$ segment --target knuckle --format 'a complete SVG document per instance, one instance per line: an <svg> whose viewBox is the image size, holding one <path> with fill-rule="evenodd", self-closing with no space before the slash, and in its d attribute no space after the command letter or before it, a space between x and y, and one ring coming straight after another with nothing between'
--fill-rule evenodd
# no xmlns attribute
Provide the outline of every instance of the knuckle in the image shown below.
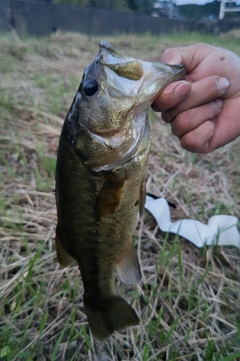
<svg viewBox="0 0 240 361"><path fill-rule="evenodd" d="M194 132L190 132L186 134L181 138L181 144L183 148L187 150L192 152L196 152L201 148L202 144L199 144L199 139L195 136Z"/></svg>
<svg viewBox="0 0 240 361"><path fill-rule="evenodd" d="M187 130L189 128L190 118L189 112L185 112L183 113L179 113L178 118L178 122L180 129L185 130Z"/></svg>
<svg viewBox="0 0 240 361"><path fill-rule="evenodd" d="M189 130L190 122L189 114L186 112L184 113L179 113L178 115L172 124L172 130L173 134L177 136L181 136L184 134Z"/></svg>
<svg viewBox="0 0 240 361"><path fill-rule="evenodd" d="M212 121L207 121L198 128L194 130L187 133L180 139L182 147L187 150L193 152L198 152L205 153L209 152L209 144L208 144L215 132L215 123Z"/></svg>

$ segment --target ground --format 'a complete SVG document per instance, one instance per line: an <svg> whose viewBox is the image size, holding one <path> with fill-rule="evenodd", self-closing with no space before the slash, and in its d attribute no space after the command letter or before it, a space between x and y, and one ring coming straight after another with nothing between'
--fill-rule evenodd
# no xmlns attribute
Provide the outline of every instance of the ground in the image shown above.
<svg viewBox="0 0 240 361"><path fill-rule="evenodd" d="M116 277L116 285L118 292L131 303L140 316L140 325L116 334L104 343L93 340L89 329L82 302L83 288L78 268L74 266L63 269L57 262L54 242L56 222L55 189L54 173L59 135L62 124L77 89L84 69L94 58L98 50L100 38L58 33L43 39L21 38L14 34L0 35L0 65L1 69L0 90L0 246L0 361L100 360L135 360L139 361L154 360L220 361L240 360L240 250L233 247L206 247L199 249L183 239L160 231L151 215L146 212L134 236L144 277L140 284L133 286L123 286ZM219 214L239 215L240 140L236 141L208 155L195 155L183 150L167 125L162 122L159 115L150 112L153 141L147 172L147 187L149 191L174 203L177 208L172 210L172 219L193 218L206 223L211 215ZM201 41L223 46L240 54L239 33L235 32L218 38L196 34L184 34L159 38L150 36L127 36L105 37L117 48L134 57L146 60L158 61L162 51L169 46L186 45Z"/></svg>

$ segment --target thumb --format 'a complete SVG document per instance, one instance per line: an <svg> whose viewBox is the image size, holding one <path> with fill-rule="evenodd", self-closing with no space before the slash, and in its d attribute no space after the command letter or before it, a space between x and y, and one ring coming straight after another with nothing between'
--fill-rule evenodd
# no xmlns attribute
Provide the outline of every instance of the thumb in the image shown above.
<svg viewBox="0 0 240 361"><path fill-rule="evenodd" d="M189 72L190 72L198 66L209 54L212 50L211 46L207 44L195 44L190 46L184 47L168 48L170 49L165 50L161 57L161 62L169 64L183 64L186 68L188 73Z"/></svg>
<svg viewBox="0 0 240 361"><path fill-rule="evenodd" d="M170 65L178 64L182 64L186 65L183 62L183 58L181 52L181 50L184 48L169 48L171 49L166 49L161 56L160 61L166 64L172 64Z"/></svg>

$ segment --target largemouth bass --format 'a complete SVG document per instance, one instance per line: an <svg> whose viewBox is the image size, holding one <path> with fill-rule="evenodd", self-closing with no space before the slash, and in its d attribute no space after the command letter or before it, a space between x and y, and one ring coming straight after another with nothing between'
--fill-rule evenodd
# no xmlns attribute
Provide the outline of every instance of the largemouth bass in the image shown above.
<svg viewBox="0 0 240 361"><path fill-rule="evenodd" d="M56 245L58 259L61 265L68 266L75 259L78 263L84 287L84 304L90 327L94 336L100 339L108 338L114 331L128 326L137 324L139 320L135 311L124 299L114 293L115 269L125 284L138 283L141 279L141 272L138 259L132 238L136 227L138 214L143 212L145 201L145 174L150 146L150 130L147 114L147 109L154 99L169 83L180 78L184 72L183 66L139 61L125 56L114 49L109 43L102 41L98 55L91 65L86 68L80 85L63 126L58 149L56 175L56 197L58 221L56 232Z"/></svg>

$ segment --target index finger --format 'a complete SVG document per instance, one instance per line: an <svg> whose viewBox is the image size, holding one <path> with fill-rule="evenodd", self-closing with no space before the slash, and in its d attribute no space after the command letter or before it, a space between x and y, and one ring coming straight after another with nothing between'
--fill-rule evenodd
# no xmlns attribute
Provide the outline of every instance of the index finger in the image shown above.
<svg viewBox="0 0 240 361"><path fill-rule="evenodd" d="M170 122L180 113L196 107L210 102L216 99L221 97L227 90L229 86L229 81L225 78L221 78L217 76L212 76L203 79L199 81L192 84L191 90L186 100L182 102L174 108L168 110L163 113L163 120L166 122Z"/></svg>
<svg viewBox="0 0 240 361"><path fill-rule="evenodd" d="M159 111L163 111L167 109L175 107L180 104L183 100L185 100L191 89L191 84L185 81L180 81L169 84L164 90L154 101L152 105L153 110L158 112Z"/></svg>

